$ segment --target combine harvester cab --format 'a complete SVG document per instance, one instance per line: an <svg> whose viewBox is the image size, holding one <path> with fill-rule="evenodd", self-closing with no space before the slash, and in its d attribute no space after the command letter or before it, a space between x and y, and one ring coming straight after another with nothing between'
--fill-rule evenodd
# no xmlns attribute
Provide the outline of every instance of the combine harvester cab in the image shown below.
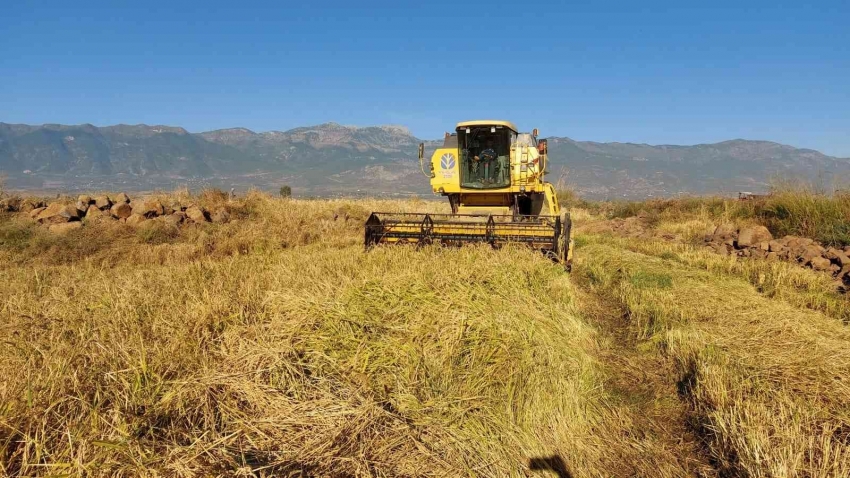
<svg viewBox="0 0 850 478"><path fill-rule="evenodd" d="M518 133L514 124L504 121L483 120L458 123L455 134L446 134L443 146L434 151L428 169L424 164L424 144L419 145L419 158L423 173L429 177L434 193L448 197L452 214L372 212L365 225L365 248L385 243L397 243L459 245L470 243L488 243L495 247L510 243L523 243L540 250L569 270L572 256L571 223L569 213L561 213L554 187L543 179L547 161L547 142L537 139L537 129L532 133Z"/></svg>

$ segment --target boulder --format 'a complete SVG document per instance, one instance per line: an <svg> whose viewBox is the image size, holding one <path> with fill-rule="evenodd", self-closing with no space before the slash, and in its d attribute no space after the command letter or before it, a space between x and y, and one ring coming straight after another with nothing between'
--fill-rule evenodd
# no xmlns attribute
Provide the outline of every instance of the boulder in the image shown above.
<svg viewBox="0 0 850 478"><path fill-rule="evenodd" d="M142 215L137 213L133 213L128 217L126 219L126 224L131 225L137 225L145 221L146 221L146 217Z"/></svg>
<svg viewBox="0 0 850 478"><path fill-rule="evenodd" d="M777 252L768 252L764 258L768 261L775 261L779 260L779 257Z"/></svg>
<svg viewBox="0 0 850 478"><path fill-rule="evenodd" d="M89 204L80 202L78 201L75 206L79 212L80 217L81 217L85 216L90 206Z"/></svg>
<svg viewBox="0 0 850 478"><path fill-rule="evenodd" d="M16 212L20 211L23 201L20 197L12 196L0 200L0 212Z"/></svg>
<svg viewBox="0 0 850 478"><path fill-rule="evenodd" d="M207 222L209 221L206 211L201 208L197 206L189 206L185 212L187 217L196 223Z"/></svg>
<svg viewBox="0 0 850 478"><path fill-rule="evenodd" d="M87 195L80 195L77 202L81 204L88 205L94 202L93 198L91 196Z"/></svg>
<svg viewBox="0 0 850 478"><path fill-rule="evenodd" d="M721 224L716 227L713 234L713 241L722 243L726 243L727 240L736 238L736 229L734 225L730 224Z"/></svg>
<svg viewBox="0 0 850 478"><path fill-rule="evenodd" d="M36 219L39 223L46 224L50 224L65 223L73 221L79 221L80 217L79 212L75 206L58 203L55 203L50 205L39 213Z"/></svg>
<svg viewBox="0 0 850 478"><path fill-rule="evenodd" d="M135 214L141 215L147 218L151 218L163 215L164 213L164 207L157 198L149 198L142 201L137 201L133 203L132 207Z"/></svg>
<svg viewBox="0 0 850 478"><path fill-rule="evenodd" d="M179 226L183 221L186 215L182 213L174 213L168 215L162 216L160 219L167 224L171 226Z"/></svg>
<svg viewBox="0 0 850 478"><path fill-rule="evenodd" d="M805 264L809 264L813 259L819 257L829 262L829 259L823 258L822 253L816 246L810 245L805 248L798 256L801 262Z"/></svg>
<svg viewBox="0 0 850 478"><path fill-rule="evenodd" d="M758 249L766 252L770 250L768 241L763 241L758 244Z"/></svg>
<svg viewBox="0 0 850 478"><path fill-rule="evenodd" d="M805 247L813 243L814 241L808 238L793 236L786 236L782 239L789 248L801 247Z"/></svg>
<svg viewBox="0 0 850 478"><path fill-rule="evenodd" d="M38 215L46 209L46 207L37 207L30 211L29 214L32 219L37 219Z"/></svg>
<svg viewBox="0 0 850 478"><path fill-rule="evenodd" d="M82 222L78 221L72 222L52 224L48 227L49 231L53 233L62 234L66 233L72 230L80 229L82 226Z"/></svg>
<svg viewBox="0 0 850 478"><path fill-rule="evenodd" d="M772 252L779 252L786 248L785 247L781 241L775 240L773 240L768 242L769 251Z"/></svg>
<svg viewBox="0 0 850 478"><path fill-rule="evenodd" d="M121 202L116 202L112 207L110 211L112 216L121 219L125 219L129 217L133 213L132 208L129 204Z"/></svg>
<svg viewBox="0 0 850 478"><path fill-rule="evenodd" d="M112 202L115 204L130 203L130 198L123 192L112 198Z"/></svg>
<svg viewBox="0 0 850 478"><path fill-rule="evenodd" d="M109 197L105 195L97 196L94 201L97 208L101 210L107 209L111 207L113 203Z"/></svg>
<svg viewBox="0 0 850 478"><path fill-rule="evenodd" d="M845 246L843 250L845 254L850 255L850 246Z"/></svg>
<svg viewBox="0 0 850 478"><path fill-rule="evenodd" d="M766 227L758 225L750 227L743 228L738 232L737 245L740 248L751 247L762 242L774 240L773 239L772 235Z"/></svg>
<svg viewBox="0 0 850 478"><path fill-rule="evenodd" d="M826 251L823 255L833 262L843 267L845 265L850 264L850 257L841 249L830 247Z"/></svg>
<svg viewBox="0 0 850 478"><path fill-rule="evenodd" d="M112 218L108 211L101 211L97 209L96 205L93 204L89 206L89 210L84 219L84 222L88 224L92 224L108 222L112 222Z"/></svg>
<svg viewBox="0 0 850 478"><path fill-rule="evenodd" d="M210 218L213 223L228 223L230 219L230 215L225 208L219 208L214 212L212 213Z"/></svg>
<svg viewBox="0 0 850 478"><path fill-rule="evenodd" d="M47 205L43 201L33 198L25 198L21 203L19 210L20 212L24 212L28 213L37 208L45 207Z"/></svg>
<svg viewBox="0 0 850 478"><path fill-rule="evenodd" d="M817 256L810 259L809 264L813 269L822 271L829 270L831 265L830 260L821 256Z"/></svg>
<svg viewBox="0 0 850 478"><path fill-rule="evenodd" d="M810 239L796 237L788 241L788 245L791 255L797 257L801 257L807 254L809 250L817 250L819 254L822 254L825 250L819 245Z"/></svg>

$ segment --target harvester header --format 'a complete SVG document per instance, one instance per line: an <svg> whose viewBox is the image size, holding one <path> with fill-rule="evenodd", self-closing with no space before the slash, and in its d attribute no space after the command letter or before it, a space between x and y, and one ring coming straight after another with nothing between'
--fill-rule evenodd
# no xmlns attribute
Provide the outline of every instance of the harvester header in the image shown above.
<svg viewBox="0 0 850 478"><path fill-rule="evenodd" d="M483 241L496 246L510 242L524 243L542 251L568 268L571 260L570 219L568 213L561 213L554 187L543 178L546 171L548 151L546 139L538 140L536 128L532 133L521 133L512 122L497 120L476 120L457 123L454 133L447 133L442 146L437 148L426 167L423 143L419 147L419 158L422 172L429 177L433 193L448 197L452 214L372 213L365 225L365 242L367 248L378 244L407 242L416 244L437 243L452 245Z"/></svg>

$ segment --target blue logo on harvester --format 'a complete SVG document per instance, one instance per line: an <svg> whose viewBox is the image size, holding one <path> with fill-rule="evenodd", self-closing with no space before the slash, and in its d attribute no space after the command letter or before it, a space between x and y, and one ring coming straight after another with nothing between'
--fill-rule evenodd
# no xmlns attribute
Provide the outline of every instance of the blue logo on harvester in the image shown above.
<svg viewBox="0 0 850 478"><path fill-rule="evenodd" d="M450 170L455 168L455 159L454 155L450 153L445 153L441 158L441 168L444 170Z"/></svg>

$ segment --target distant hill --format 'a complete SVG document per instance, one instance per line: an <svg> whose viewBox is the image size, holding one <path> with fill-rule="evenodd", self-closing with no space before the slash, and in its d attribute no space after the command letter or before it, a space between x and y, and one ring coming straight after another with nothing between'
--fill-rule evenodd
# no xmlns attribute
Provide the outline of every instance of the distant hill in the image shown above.
<svg viewBox="0 0 850 478"><path fill-rule="evenodd" d="M850 158L831 157L814 150L797 148L772 142L737 139L718 143L689 146L583 142L565 138L549 138L550 154L553 163L567 170L567 182L586 195L596 197L629 197L666 196L682 193L705 194L730 194L739 191L765 191L773 179L801 179L821 183L850 180Z"/></svg>
<svg viewBox="0 0 850 478"><path fill-rule="evenodd" d="M403 126L352 127L331 123L288 130L257 133L241 127L193 134L180 127L137 125L95 126L87 124L74 126L49 124L37 126L0 123L0 170L6 174L11 187L38 189L167 189L178 185L275 188L288 183L300 194L428 194L428 180L421 175L415 154L420 141ZM735 140L712 144L682 146L583 142L565 138L550 138L550 181L570 186L587 196L600 198L662 196L680 193L729 193L741 190L763 190L772 177L828 179L850 176L850 159L830 157L816 151L762 141ZM440 142L426 141L429 150Z"/></svg>

